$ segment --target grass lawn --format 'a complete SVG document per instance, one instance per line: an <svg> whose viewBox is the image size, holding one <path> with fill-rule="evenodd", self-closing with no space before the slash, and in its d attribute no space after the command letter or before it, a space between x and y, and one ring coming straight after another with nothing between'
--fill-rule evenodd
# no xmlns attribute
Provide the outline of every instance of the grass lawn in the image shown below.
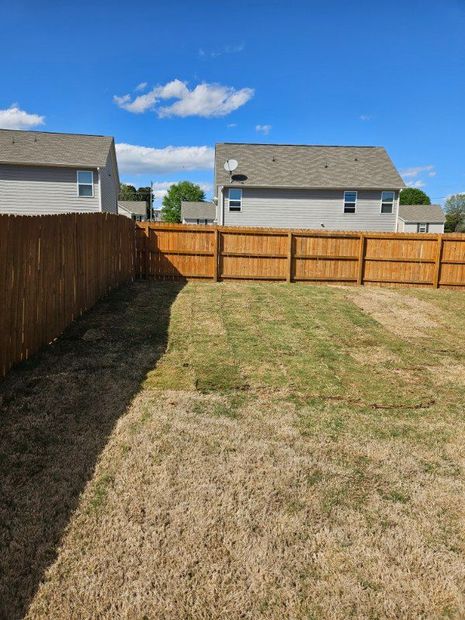
<svg viewBox="0 0 465 620"><path fill-rule="evenodd" d="M27 610L27 618L68 619L230 619L465 618L465 350L465 293L419 289L344 288L260 283L140 283L116 293L69 329L64 338L29 365L12 372L1 391L8 431L6 483L9 507L0 516L9 553L2 560L7 582L6 618ZM81 338L93 327L101 332L97 340ZM23 541L30 535L37 542L29 550Z"/></svg>

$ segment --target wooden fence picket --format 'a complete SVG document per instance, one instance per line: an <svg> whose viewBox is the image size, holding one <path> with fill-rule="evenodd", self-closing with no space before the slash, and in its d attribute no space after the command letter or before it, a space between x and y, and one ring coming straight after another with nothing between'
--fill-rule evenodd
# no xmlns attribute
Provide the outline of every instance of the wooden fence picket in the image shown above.
<svg viewBox="0 0 465 620"><path fill-rule="evenodd" d="M136 272L145 277L160 279L252 280L402 286L465 287L465 234L424 234L327 231L251 228L145 223L139 226L146 234L145 254L137 253Z"/></svg>
<svg viewBox="0 0 465 620"><path fill-rule="evenodd" d="M66 215L28 216L0 215L0 379L16 363L26 359L61 333L65 327L114 287L134 279L135 257L135 227L133 221L123 217L109 214L64 214Z"/></svg>

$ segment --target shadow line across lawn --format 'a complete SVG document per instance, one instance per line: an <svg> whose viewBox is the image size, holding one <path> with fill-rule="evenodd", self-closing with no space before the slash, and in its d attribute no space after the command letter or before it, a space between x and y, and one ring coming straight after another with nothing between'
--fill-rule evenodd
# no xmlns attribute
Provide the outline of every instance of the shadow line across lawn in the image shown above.
<svg viewBox="0 0 465 620"><path fill-rule="evenodd" d="M60 338L29 361L12 370L0 386L0 618L11 620L24 616L46 570L54 560L61 538L86 484L91 477L96 463L118 419L125 411L137 392L148 371L153 368L166 349L171 307L184 284L179 282L167 282L161 286L155 282L138 282L113 292L84 316L70 326Z"/></svg>

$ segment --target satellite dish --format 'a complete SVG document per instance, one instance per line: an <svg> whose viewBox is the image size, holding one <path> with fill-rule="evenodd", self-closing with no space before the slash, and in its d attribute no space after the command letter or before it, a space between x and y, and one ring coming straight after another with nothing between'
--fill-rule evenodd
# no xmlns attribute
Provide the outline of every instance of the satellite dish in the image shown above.
<svg viewBox="0 0 465 620"><path fill-rule="evenodd" d="M238 162L237 161L233 159L226 160L224 167L225 170L230 173L234 171L238 166Z"/></svg>

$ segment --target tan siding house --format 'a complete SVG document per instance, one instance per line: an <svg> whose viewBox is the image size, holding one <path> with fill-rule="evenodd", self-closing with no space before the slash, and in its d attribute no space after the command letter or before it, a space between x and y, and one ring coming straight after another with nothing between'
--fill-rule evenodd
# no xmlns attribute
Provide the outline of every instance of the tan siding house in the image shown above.
<svg viewBox="0 0 465 620"><path fill-rule="evenodd" d="M23 215L52 214L80 212L103 212L117 213L117 200L119 188L119 177L113 138L102 136L11 130L0 130L0 213Z"/></svg>
<svg viewBox="0 0 465 620"><path fill-rule="evenodd" d="M217 198L217 222L223 225L340 230L344 231L353 230L391 232L396 231L400 189L404 187L404 183L383 147L361 147L224 143L215 145L215 190ZM224 164L232 161L232 171L225 170Z"/></svg>

